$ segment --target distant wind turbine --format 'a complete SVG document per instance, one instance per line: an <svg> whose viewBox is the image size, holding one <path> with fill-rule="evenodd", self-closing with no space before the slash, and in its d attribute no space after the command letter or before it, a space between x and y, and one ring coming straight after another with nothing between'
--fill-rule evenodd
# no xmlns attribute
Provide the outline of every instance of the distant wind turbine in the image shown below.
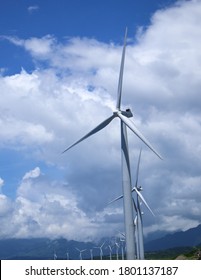
<svg viewBox="0 0 201 280"><path fill-rule="evenodd" d="M69 252L66 252L66 256L67 260L71 259L69 257Z"/></svg>
<svg viewBox="0 0 201 280"><path fill-rule="evenodd" d="M57 260L57 255L55 251L54 254L54 260Z"/></svg>
<svg viewBox="0 0 201 280"><path fill-rule="evenodd" d="M109 250L110 254L110 260L112 260L112 246L110 245L108 245Z"/></svg>
<svg viewBox="0 0 201 280"><path fill-rule="evenodd" d="M123 259L124 261L124 246L125 238L120 238L121 246L122 261Z"/></svg>
<svg viewBox="0 0 201 280"><path fill-rule="evenodd" d="M119 245L117 241L115 242L116 248L116 258L118 261L119 257Z"/></svg>
<svg viewBox="0 0 201 280"><path fill-rule="evenodd" d="M127 134L127 127L134 133L161 159L162 159L161 155L157 152L146 138L142 134L137 128L130 118L134 116L133 115L130 109L126 109L125 111L121 110L121 103L122 91L123 77L125 56L127 36L127 29L126 29L122 54L120 70L118 86L117 94L117 98L116 109L111 116L101 123L96 127L80 139L65 149L63 153L67 151L79 143L101 130L107 126L113 119L117 117L120 119L121 127L121 141L122 163L122 183L124 202L124 219L125 225L126 247L126 259L135 259L136 257L135 250L134 233L132 201L131 187L132 185L131 181L130 164L128 147Z"/></svg>
<svg viewBox="0 0 201 280"><path fill-rule="evenodd" d="M122 261L124 258L124 245L123 245L125 242L125 235L122 231L121 233L118 229L119 234L120 232L120 236L119 240L121 244L121 249L122 257Z"/></svg>
<svg viewBox="0 0 201 280"><path fill-rule="evenodd" d="M103 247L105 243L104 241L101 246L94 247L97 248L100 250L100 260L102 260L103 256Z"/></svg>
<svg viewBox="0 0 201 280"><path fill-rule="evenodd" d="M79 250L79 257L81 261L82 259L82 254L85 250L86 252L86 249L82 250L78 249L80 248L75 248L78 252Z"/></svg>
<svg viewBox="0 0 201 280"><path fill-rule="evenodd" d="M93 260L93 249L90 249L90 252L91 260Z"/></svg>

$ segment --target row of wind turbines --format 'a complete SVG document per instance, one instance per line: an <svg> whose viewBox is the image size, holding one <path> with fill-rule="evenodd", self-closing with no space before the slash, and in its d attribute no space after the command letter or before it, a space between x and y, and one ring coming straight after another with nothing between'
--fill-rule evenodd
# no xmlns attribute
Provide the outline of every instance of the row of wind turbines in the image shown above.
<svg viewBox="0 0 201 280"><path fill-rule="evenodd" d="M118 85L117 94L117 98L116 109L110 117L105 120L88 133L68 147L62 152L65 153L70 149L81 142L104 128L115 118L119 118L120 122L121 148L122 189L123 192L121 196L115 199L114 201L118 200L121 198L123 199L124 211L125 240L126 246L126 260L132 260L137 258L144 259L143 236L142 213L140 207L140 200L144 203L147 208L152 212L150 208L141 193L141 189L138 185L138 177L141 152L139 157L137 170L136 183L134 187L132 187L130 162L129 155L128 141L127 136L127 128L129 128L145 145L161 159L162 159L161 155L157 152L151 144L143 135L137 128L134 123L131 119L133 115L129 107L125 111L121 109L122 89L125 57L127 37L127 29L126 29L122 54L121 61ZM133 198L133 192L137 196ZM136 215L134 218L134 212Z"/></svg>
<svg viewBox="0 0 201 280"><path fill-rule="evenodd" d="M109 242L107 245L105 240L100 246L97 245L90 249L80 249L76 247L74 248L79 254L79 259L82 260L87 258L88 260L89 256L89 252L90 254L90 259L93 260L98 258L101 260L103 260L103 258L109 258L110 260L115 259L124 259L125 249L125 244L124 246L125 240L126 239L121 237L119 238L115 238L115 242ZM56 251L54 251L53 259L57 261L58 257L56 253ZM70 254L67 250L66 255L66 259L69 260L70 260ZM94 249L99 251L99 255L95 254L94 256ZM88 250L88 254L87 252ZM84 258L83 256L84 254Z"/></svg>

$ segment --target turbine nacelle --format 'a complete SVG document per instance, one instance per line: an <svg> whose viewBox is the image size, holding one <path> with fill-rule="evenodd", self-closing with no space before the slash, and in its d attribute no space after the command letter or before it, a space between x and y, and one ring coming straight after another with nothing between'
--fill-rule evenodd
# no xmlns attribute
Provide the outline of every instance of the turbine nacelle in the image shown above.
<svg viewBox="0 0 201 280"><path fill-rule="evenodd" d="M142 191L143 190L142 186L138 186L137 189L138 191Z"/></svg>
<svg viewBox="0 0 201 280"><path fill-rule="evenodd" d="M127 108L125 111L121 111L122 115L127 116L125 117L129 118L133 117L133 115L130 109L131 108Z"/></svg>
<svg viewBox="0 0 201 280"><path fill-rule="evenodd" d="M116 117L120 116L118 115L120 114L128 118L132 118L133 116L132 112L130 108L127 108L125 111L119 110L113 112L113 115Z"/></svg>

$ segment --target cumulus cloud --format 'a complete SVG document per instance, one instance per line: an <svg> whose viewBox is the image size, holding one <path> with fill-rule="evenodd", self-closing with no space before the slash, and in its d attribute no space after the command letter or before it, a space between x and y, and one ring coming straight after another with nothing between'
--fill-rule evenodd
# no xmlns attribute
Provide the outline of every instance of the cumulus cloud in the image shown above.
<svg viewBox="0 0 201 280"><path fill-rule="evenodd" d="M105 129L62 156L61 151L92 129L110 115L115 106L118 77L122 46L100 42L86 38L71 38L59 43L55 37L48 35L41 38L31 38L27 39L4 37L13 44L26 50L36 63L36 68L30 73L24 70L11 76L1 75L0 91L2 95L0 110L1 148L18 149L28 152L31 158L64 170L66 183L49 180L41 172L39 167L26 173L17 189L17 196L7 215L12 215L13 223L19 230L16 235L27 236L31 234L52 236L56 235L86 239L93 236L109 235L117 229L123 229L122 201L107 207L107 203L121 193L121 170L119 122L115 120ZM139 181L143 188L143 194L156 215L157 219L151 218L144 208L144 217L145 233L161 229L167 231L185 229L200 223L200 190L201 181L200 174L201 132L200 113L201 61L199 41L200 35L201 1L180 1L170 8L158 11L153 15L150 26L138 32L137 43L129 43L126 54L122 102L123 108L130 106L133 111L136 125L164 157L164 162L159 161L132 133L128 132L133 177L135 181L136 161L141 145L143 149ZM15 231L10 228L10 234Z"/></svg>
<svg viewBox="0 0 201 280"><path fill-rule="evenodd" d="M64 237L68 239L81 240L94 240L94 238L101 238L105 232L101 228L105 221L104 216L109 216L109 213L104 212L96 213L91 219L78 205L78 199L73 191L66 183L59 181L50 181L46 175L42 175L39 168L37 167L25 174L18 188L15 200L11 201L4 195L0 195L0 213L2 229L0 233L0 238L9 237L21 238L26 237L44 237L55 238ZM114 228L107 231L110 236Z"/></svg>

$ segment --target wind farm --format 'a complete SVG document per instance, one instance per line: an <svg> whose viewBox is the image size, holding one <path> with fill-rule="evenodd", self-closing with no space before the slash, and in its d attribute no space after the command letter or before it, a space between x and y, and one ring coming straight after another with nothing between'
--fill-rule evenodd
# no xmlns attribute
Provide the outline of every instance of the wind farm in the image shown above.
<svg viewBox="0 0 201 280"><path fill-rule="evenodd" d="M127 128L129 128L151 151L161 159L162 157L145 137L135 125L131 119L133 115L130 108L123 110L121 108L124 69L126 48L127 42L127 28L126 28L120 66L117 94L116 110L114 111L112 115L97 126L92 130L75 142L66 148L62 153L66 152L81 142L104 128L115 118L119 118L120 122L120 130L121 152L121 162L123 201L124 209L124 223L125 231L126 253L126 259L131 260L136 259L135 234L135 230L133 212L132 184L131 175L131 171L129 155L129 151L127 133ZM140 209L139 202L139 197L143 200L146 206L148 206L146 202L138 190L136 185L133 190L137 193L137 222L141 231L142 231L142 222ZM142 247L141 240L140 242Z"/></svg>
<svg viewBox="0 0 201 280"><path fill-rule="evenodd" d="M56 0L46 1L19 1L8 1L3 1L1 9L0 42L1 47L0 76L1 95L0 112L0 259L23 259L80 260L80 250L82 259L131 259L176 258L181 254L185 254L186 247L200 246L201 202L201 136L201 93L201 61L200 57L201 19L201 0L167 0L149 1L143 0L61 1L60 6ZM158 253L154 252L174 248L175 252ZM183 252L176 251L177 247L183 247ZM61 152L74 144L71 148L61 155ZM101 255L99 247L105 242ZM120 196L117 202L107 203ZM164 162L158 159L163 156Z"/></svg>

